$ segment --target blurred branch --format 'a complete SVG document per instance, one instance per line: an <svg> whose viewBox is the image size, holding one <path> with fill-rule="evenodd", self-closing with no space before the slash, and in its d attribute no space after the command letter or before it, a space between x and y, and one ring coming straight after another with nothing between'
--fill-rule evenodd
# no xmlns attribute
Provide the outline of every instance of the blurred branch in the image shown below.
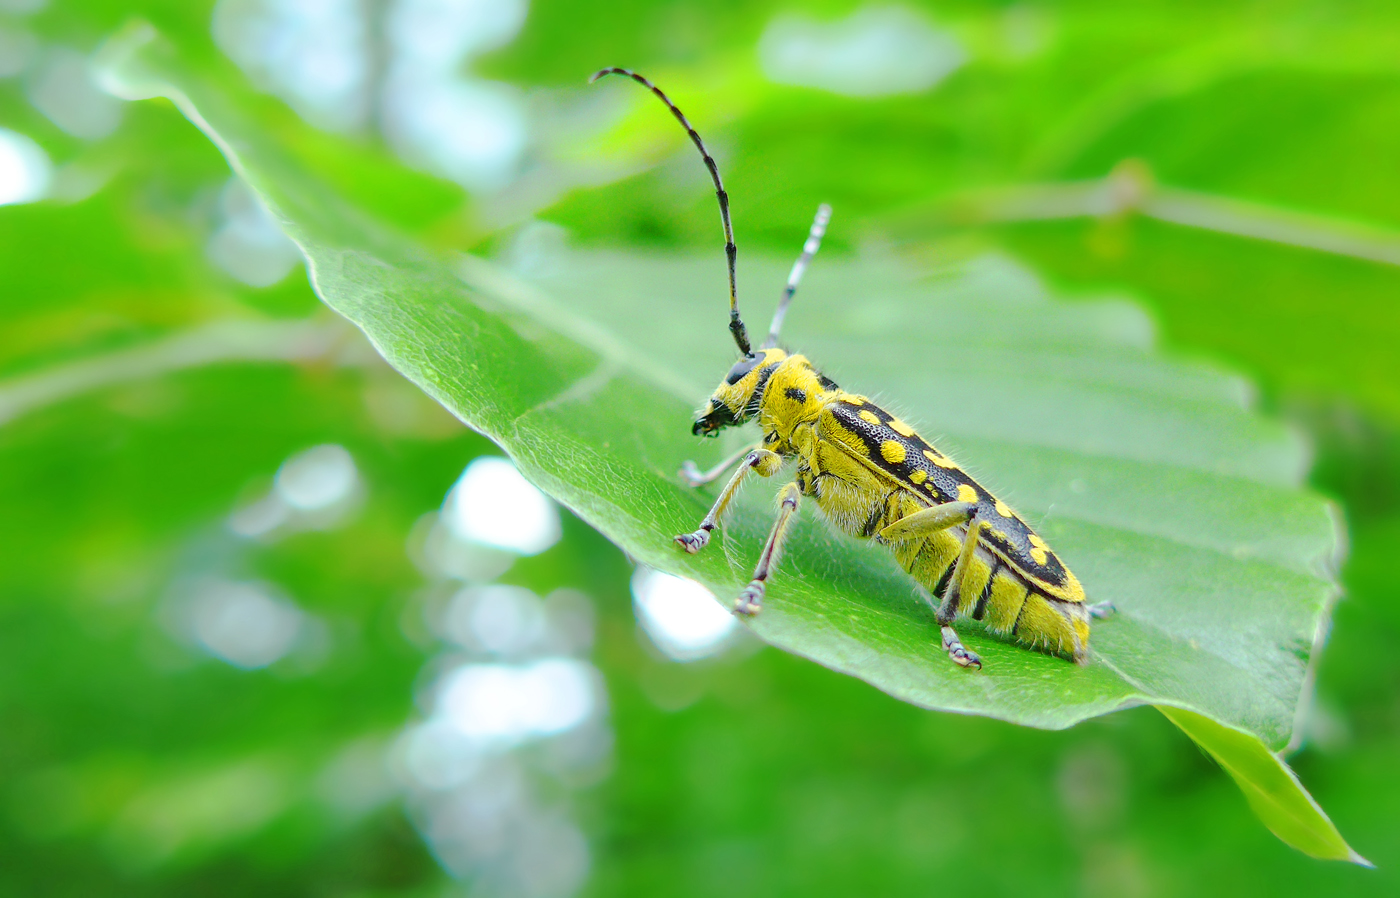
<svg viewBox="0 0 1400 898"><path fill-rule="evenodd" d="M225 362L298 362L327 357L344 339L346 330L335 322L302 320L289 322L222 321L197 327L145 345L115 351L0 383L0 426L32 410L105 387L146 379L170 372Z"/></svg>
<svg viewBox="0 0 1400 898"><path fill-rule="evenodd" d="M1087 217L1116 218L1136 214L1175 224L1393 265L1400 265L1400 232L1329 217L1156 184L1147 166L1136 159L1120 163L1105 179L987 189L964 193L898 219L897 228L935 224L960 226Z"/></svg>

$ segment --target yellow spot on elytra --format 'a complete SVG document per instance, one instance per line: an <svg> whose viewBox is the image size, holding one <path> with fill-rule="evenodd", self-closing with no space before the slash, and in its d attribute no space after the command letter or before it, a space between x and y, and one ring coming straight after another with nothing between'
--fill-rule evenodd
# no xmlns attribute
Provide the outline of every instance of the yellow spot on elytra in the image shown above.
<svg viewBox="0 0 1400 898"><path fill-rule="evenodd" d="M906 450L903 444L892 440L887 440L882 443L880 448L881 454L885 461L890 464L899 464L903 463L906 457Z"/></svg>
<svg viewBox="0 0 1400 898"><path fill-rule="evenodd" d="M851 406L858 407L864 405L864 401L862 398L854 396L848 396L844 401Z"/></svg>
<svg viewBox="0 0 1400 898"><path fill-rule="evenodd" d="M863 410L859 413L859 417L869 423L875 425L879 425L881 422L878 416L867 410Z"/></svg>
<svg viewBox="0 0 1400 898"><path fill-rule="evenodd" d="M1038 533L1031 532L1029 535L1029 542L1035 547L1042 550L1048 550L1048 545Z"/></svg>
<svg viewBox="0 0 1400 898"><path fill-rule="evenodd" d="M916 485L921 484L925 481L927 475L925 471L921 469L917 469L909 475L909 479Z"/></svg>
<svg viewBox="0 0 1400 898"><path fill-rule="evenodd" d="M893 418L887 424L896 432L905 437L910 437L914 436L915 431L907 424L898 418Z"/></svg>
<svg viewBox="0 0 1400 898"><path fill-rule="evenodd" d="M1001 516L1009 518L1014 515L1010 509L1002 500L998 499L995 504L995 509Z"/></svg>
<svg viewBox="0 0 1400 898"><path fill-rule="evenodd" d="M1039 546L1031 548L1030 554L1033 560L1039 565L1045 565L1048 559L1047 550Z"/></svg>
<svg viewBox="0 0 1400 898"><path fill-rule="evenodd" d="M945 456L938 454L931 450L926 449L923 453L925 457L938 466L947 469L957 469L957 464Z"/></svg>
<svg viewBox="0 0 1400 898"><path fill-rule="evenodd" d="M967 484L961 484L958 489L958 501L967 502L978 502L978 494L975 488Z"/></svg>

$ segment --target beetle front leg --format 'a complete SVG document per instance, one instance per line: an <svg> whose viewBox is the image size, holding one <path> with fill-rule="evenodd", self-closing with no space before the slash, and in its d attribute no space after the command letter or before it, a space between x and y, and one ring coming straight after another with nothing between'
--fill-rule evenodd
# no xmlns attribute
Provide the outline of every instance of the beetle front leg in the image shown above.
<svg viewBox="0 0 1400 898"><path fill-rule="evenodd" d="M796 482L786 485L779 496L779 514L765 544L751 582L741 592L735 604L735 612L747 616L756 615L761 609L766 587L766 582L777 561L784 540L797 510L801 493L800 486Z"/></svg>
<svg viewBox="0 0 1400 898"><path fill-rule="evenodd" d="M750 445L727 457L712 468L702 472L693 460L687 460L683 462L679 475L688 486L695 488L705 485L716 480L737 463L746 458L747 454L759 447Z"/></svg>
<svg viewBox="0 0 1400 898"><path fill-rule="evenodd" d="M708 544L711 532L717 525L719 519L733 498L747 473L752 470L765 477L775 474L782 466L782 458L777 453L763 449L752 449L744 457L743 461L724 488L712 508L695 531L676 536L674 540L690 554L696 554Z"/></svg>

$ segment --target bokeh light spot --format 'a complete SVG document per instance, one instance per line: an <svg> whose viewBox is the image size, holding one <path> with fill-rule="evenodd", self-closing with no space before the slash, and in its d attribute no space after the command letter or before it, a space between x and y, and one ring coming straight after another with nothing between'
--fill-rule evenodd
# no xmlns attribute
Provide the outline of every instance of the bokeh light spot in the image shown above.
<svg viewBox="0 0 1400 898"><path fill-rule="evenodd" d="M70 48L58 47L48 50L28 79L28 98L32 104L62 130L75 137L91 140L106 137L120 125L123 110L122 102L99 88L94 78L88 57Z"/></svg>
<svg viewBox="0 0 1400 898"><path fill-rule="evenodd" d="M325 444L308 449L287 459L277 472L275 483L277 494L291 507L304 511L313 511L329 508L350 498L359 483L357 470L351 454L344 447L333 444Z"/></svg>
<svg viewBox="0 0 1400 898"><path fill-rule="evenodd" d="M292 603L273 594L269 588L260 583L211 580L201 584L189 599L188 618L192 635L209 653L235 666L250 669L266 667L286 656L296 645L305 625L303 613Z"/></svg>
<svg viewBox="0 0 1400 898"><path fill-rule="evenodd" d="M898 6L861 7L843 20L825 23L800 14L781 14L768 25L759 43L760 60L766 76L774 82L819 88L842 95L869 97L922 92L928 90L964 64L968 55L951 35L936 28L918 12Z"/></svg>
<svg viewBox="0 0 1400 898"><path fill-rule="evenodd" d="M510 461L497 457L481 457L471 463L449 493L443 509L443 520L453 534L463 539L527 555L534 555L552 546L561 536L559 516L554 504L519 473Z"/></svg>
<svg viewBox="0 0 1400 898"><path fill-rule="evenodd" d="M39 43L36 37L26 29L15 27L10 27L0 24L0 78L13 76L22 73L38 51Z"/></svg>
<svg viewBox="0 0 1400 898"><path fill-rule="evenodd" d="M585 662L566 658L546 658L527 665L473 664L464 665L450 672L441 683L438 700L440 713L463 734L476 741L508 745L563 732L579 725L589 718L595 706L592 666Z"/></svg>
<svg viewBox="0 0 1400 898"><path fill-rule="evenodd" d="M397 0L389 16L389 37L395 51L384 86L383 118L386 136L404 158L455 180L471 189L484 191L501 188L512 180L528 141L528 126L524 104L518 90L511 85L464 76L470 57L508 42L517 34L525 19L528 4L521 0Z"/></svg>
<svg viewBox="0 0 1400 898"><path fill-rule="evenodd" d="M224 222L210 237L205 252L210 261L239 281L253 287L268 287L280 282L301 263L302 257L298 248L285 234L261 201L239 177L232 177L226 184L220 196L220 209Z"/></svg>
<svg viewBox="0 0 1400 898"><path fill-rule="evenodd" d="M724 649L737 624L734 616L720 605L710 591L696 581L666 574L640 565L632 581L634 605L639 622L650 638L668 656L677 661L692 661L715 654Z"/></svg>
<svg viewBox="0 0 1400 898"><path fill-rule="evenodd" d="M540 642L546 632L545 604L535 593L523 587L492 584L460 590L447 606L444 622L445 635L464 646L478 647L500 655L520 654Z"/></svg>
<svg viewBox="0 0 1400 898"><path fill-rule="evenodd" d="M49 159L41 147L27 136L4 128L0 128L0 205L31 202L42 198L47 191L51 177L52 169Z"/></svg>
<svg viewBox="0 0 1400 898"><path fill-rule="evenodd" d="M342 131L359 127L369 115L369 43L363 5L357 0L221 0L214 9L212 32L220 48L243 69L260 88L283 97L310 123L329 130Z"/></svg>

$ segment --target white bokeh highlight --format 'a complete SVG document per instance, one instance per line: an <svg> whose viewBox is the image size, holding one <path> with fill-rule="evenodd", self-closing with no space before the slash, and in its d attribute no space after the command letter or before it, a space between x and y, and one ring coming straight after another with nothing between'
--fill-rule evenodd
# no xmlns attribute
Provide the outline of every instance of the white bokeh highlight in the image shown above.
<svg viewBox="0 0 1400 898"><path fill-rule="evenodd" d="M306 617L296 605L277 594L266 583L208 580L198 584L187 597L183 616L190 636L208 653L234 666L246 669L264 668L287 656L297 645L306 625Z"/></svg>
<svg viewBox="0 0 1400 898"><path fill-rule="evenodd" d="M726 648L738 625L734 615L723 608L709 590L697 582L639 566L632 579L634 607L639 623L655 645L671 659L679 661L694 661L717 654Z"/></svg>
<svg viewBox="0 0 1400 898"><path fill-rule="evenodd" d="M28 29L17 27L8 27L4 24L0 24L0 78L12 77L23 72L37 55L39 48L39 41Z"/></svg>
<svg viewBox="0 0 1400 898"><path fill-rule="evenodd" d="M775 18L765 30L757 47L764 75L776 83L813 87L848 96L872 97L923 92L933 87L965 63L968 55L953 36L936 28L920 12L901 6L865 6L839 21L822 22L800 13L784 13Z"/></svg>
<svg viewBox="0 0 1400 898"><path fill-rule="evenodd" d="M594 709L593 668L588 663L571 658L547 658L525 665L469 664L458 668L445 676L439 688L438 709L441 715L469 740L495 746L507 746L560 733L578 726L590 717Z"/></svg>
<svg viewBox="0 0 1400 898"><path fill-rule="evenodd" d="M220 224L210 237L206 247L206 256L218 267L242 283L259 288L271 286L281 281L300 265L303 257L296 245L289 239L263 204L241 178L235 176L226 183L219 200Z"/></svg>
<svg viewBox="0 0 1400 898"><path fill-rule="evenodd" d="M528 7L526 0L393 0L373 5L354 0L219 0L212 24L216 42L262 89L284 98L310 123L332 131L347 131L377 125L396 152L410 163L480 192L500 190L515 179L531 137L524 95L514 86L477 77L470 70L474 57L511 41L522 27Z"/></svg>
<svg viewBox="0 0 1400 898"><path fill-rule="evenodd" d="M360 482L352 455L344 447L336 444L323 444L306 450L288 458L279 469L275 478L275 490L290 507L304 511L315 511L330 508L350 498Z"/></svg>
<svg viewBox="0 0 1400 898"><path fill-rule="evenodd" d="M228 528L237 535L247 538L264 538L299 530L326 530L343 523L358 506L366 490L350 451L337 444L323 444L296 453L286 459L279 467L270 490L255 500L236 508L227 519Z"/></svg>
<svg viewBox="0 0 1400 898"><path fill-rule="evenodd" d="M360 128L369 117L369 38L364 6L359 0L220 0L213 13L212 30L217 43L249 76L260 89L282 96L303 118L317 126L334 132Z"/></svg>
<svg viewBox="0 0 1400 898"><path fill-rule="evenodd" d="M538 554L556 543L562 534L558 511L552 502L522 476L511 462L502 457L479 457L471 462L449 493L442 510L442 523L459 539L524 555Z"/></svg>
<svg viewBox="0 0 1400 898"><path fill-rule="evenodd" d="M107 136L120 125L123 112L122 102L100 89L96 81L89 59L77 50L65 47L54 47L47 50L27 78L27 95L32 105L68 134L83 139L92 140Z"/></svg>
<svg viewBox="0 0 1400 898"><path fill-rule="evenodd" d="M504 656L519 655L541 644L547 634L548 626L544 602L532 591L523 587L497 584L490 584L460 590L449 603L444 614L443 627L444 635L461 645L478 648L490 653Z"/></svg>
<svg viewBox="0 0 1400 898"><path fill-rule="evenodd" d="M46 196L52 176L52 167L47 155L41 147L26 135L0 127L0 205L34 202Z"/></svg>
<svg viewBox="0 0 1400 898"><path fill-rule="evenodd" d="M530 135L522 96L512 85L472 77L468 72L473 56L510 42L522 27L528 6L525 0L395 0L388 15L388 36L392 50L381 105L385 135L403 158L479 192L497 190L513 180Z"/></svg>

